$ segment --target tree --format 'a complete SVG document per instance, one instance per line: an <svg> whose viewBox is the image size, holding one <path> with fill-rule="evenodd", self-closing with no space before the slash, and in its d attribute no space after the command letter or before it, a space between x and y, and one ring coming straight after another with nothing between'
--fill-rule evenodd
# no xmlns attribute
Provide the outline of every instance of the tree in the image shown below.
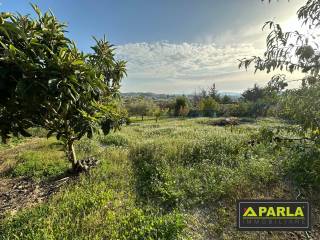
<svg viewBox="0 0 320 240"><path fill-rule="evenodd" d="M222 104L231 104L233 102L231 97L227 95L224 95L220 100Z"/></svg>
<svg viewBox="0 0 320 240"><path fill-rule="evenodd" d="M285 81L285 75L281 74L280 75L276 75L272 77L272 78L268 83L266 87L259 87L255 84L253 88L246 89L242 95L244 101L248 103L248 107L247 112L248 115L253 117L266 116L271 113L269 110L270 108L275 107L272 109L277 109L276 104L277 106L282 92L288 84Z"/></svg>
<svg viewBox="0 0 320 240"><path fill-rule="evenodd" d="M202 112L205 117L212 117L218 112L219 108L219 103L211 97L206 97L208 98L204 98L200 101L199 108Z"/></svg>
<svg viewBox="0 0 320 240"><path fill-rule="evenodd" d="M157 123L162 114L162 109L161 111L160 107L156 107L158 108L153 109L153 115L155 118L155 119Z"/></svg>
<svg viewBox="0 0 320 240"><path fill-rule="evenodd" d="M141 120L143 121L144 120L144 116L147 116L148 114L152 114L151 108L152 109L154 105L151 101L144 99L137 99L139 100L135 100L130 103L129 103L127 107L130 114L132 115L136 115L141 116Z"/></svg>
<svg viewBox="0 0 320 240"><path fill-rule="evenodd" d="M286 112L291 114L291 117L297 120L301 125L305 131L303 134L310 133L312 141L320 141L320 119L319 114L320 110L320 106L316 101L320 87L320 78L319 74L320 68L319 62L320 58L319 48L317 43L319 39L316 34L302 34L297 31L289 32L284 32L279 24L269 21L263 26L272 29L267 38L267 48L263 57L255 56L251 58L245 58L241 60L239 66L247 68L253 63L256 71L263 71L270 72L276 70L286 70L291 73L298 71L305 73L307 77L300 79L302 83L300 89L287 92L284 97L284 108ZM297 12L298 19L312 31L317 31L320 25L320 1L316 0L308 0Z"/></svg>
<svg viewBox="0 0 320 240"><path fill-rule="evenodd" d="M176 98L174 106L174 116L182 116L187 112L189 112L188 100L187 99L185 96L180 96Z"/></svg>
<svg viewBox="0 0 320 240"><path fill-rule="evenodd" d="M282 92L288 85L288 83L286 81L286 75L282 74L278 74L278 75L273 76L271 80L268 83L266 89L265 87L266 92L270 94L274 93L277 94Z"/></svg>
<svg viewBox="0 0 320 240"><path fill-rule="evenodd" d="M83 170L82 164L76 157L74 149L74 142L86 135L90 138L101 128L106 135L113 128L119 127L124 113L118 105L120 82L126 73L124 61L118 61L114 59L113 47L105 39L96 41L96 45L92 47L93 53L85 54L77 49L74 43L64 35L66 26L60 23L51 12L47 12L43 15L36 5L32 6L37 15L36 19L18 14L4 13L0 14L0 91L1 95L0 106L0 130L2 141L6 142L11 133L15 135L21 134L25 136L30 136L27 131L28 127L39 126L48 130L48 137L55 133L57 139L64 140L67 157L71 163L73 170Z"/></svg>
<svg viewBox="0 0 320 240"><path fill-rule="evenodd" d="M163 109L161 107L157 106L155 106L152 110L152 114L155 118L156 122L158 122L158 120L159 120L161 116L163 116L168 113L168 109L167 108Z"/></svg>
<svg viewBox="0 0 320 240"><path fill-rule="evenodd" d="M200 92L200 98L203 98L208 97L208 94L206 89L201 89Z"/></svg>
<svg viewBox="0 0 320 240"><path fill-rule="evenodd" d="M216 88L216 86L214 82L210 88L209 86L208 94L209 96L215 100L215 101L220 102L220 96Z"/></svg>
<svg viewBox="0 0 320 240"><path fill-rule="evenodd" d="M250 101L255 102L262 98L263 98L265 93L263 88L261 88L256 84L254 84L254 87L246 90L242 93L242 96L245 101Z"/></svg>

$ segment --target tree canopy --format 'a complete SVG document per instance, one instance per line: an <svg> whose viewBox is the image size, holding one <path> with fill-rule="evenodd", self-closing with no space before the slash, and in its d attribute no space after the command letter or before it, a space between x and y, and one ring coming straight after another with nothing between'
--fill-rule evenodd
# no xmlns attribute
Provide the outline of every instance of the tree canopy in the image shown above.
<svg viewBox="0 0 320 240"><path fill-rule="evenodd" d="M304 130L311 133L311 138L315 141L319 141L320 137L320 118L319 114L320 110L318 102L318 93L320 90L320 79L319 75L320 67L319 61L320 59L319 38L316 33L320 26L320 1L316 0L309 0L297 11L297 17L304 26L308 27L311 33L303 34L298 31L287 32L283 31L281 25L271 21L265 23L264 28L268 27L271 31L267 38L267 47L263 57L255 56L251 58L245 58L240 60L240 67L248 68L252 64L256 71L263 71L270 72L276 70L285 70L291 73L298 71L306 74L305 78L294 81L301 81L301 85L299 89L290 90L286 92L281 100L282 108L287 116L301 124ZM284 77L278 77L270 84L269 89L281 91L287 84Z"/></svg>
<svg viewBox="0 0 320 240"><path fill-rule="evenodd" d="M38 17L34 19L28 15L24 16L19 14L1 13L0 20L0 125L1 138L4 142L9 138L11 133L15 135L21 134L25 136L29 135L27 131L28 127L39 126L48 130L48 136L55 133L57 138L65 141L69 160L75 165L77 164L73 148L73 142L86 135L90 137L101 127L106 134L112 128L118 126L122 113L117 104L117 98L119 94L120 82L126 73L125 62L115 60L113 46L104 39L98 40L92 48L93 53L86 54L78 50L75 43L65 36L66 25L59 22L52 12L42 13L36 5L32 6Z"/></svg>

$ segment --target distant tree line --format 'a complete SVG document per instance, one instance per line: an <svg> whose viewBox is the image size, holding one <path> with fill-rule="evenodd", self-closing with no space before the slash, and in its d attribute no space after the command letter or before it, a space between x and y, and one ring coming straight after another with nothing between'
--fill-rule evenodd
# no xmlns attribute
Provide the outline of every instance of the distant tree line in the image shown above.
<svg viewBox="0 0 320 240"><path fill-rule="evenodd" d="M124 97L125 106L130 116L140 116L142 121L145 116L153 117L157 120L162 117L247 117L254 117L252 118L271 116L279 116L280 106L280 97L285 95L285 89L288 85L285 80L285 75L275 75L265 87L261 87L256 84L243 92L240 98L236 99L229 96L219 94L214 83L207 89L202 89L199 94L178 96L172 99L165 99L147 98L143 96L133 97Z"/></svg>

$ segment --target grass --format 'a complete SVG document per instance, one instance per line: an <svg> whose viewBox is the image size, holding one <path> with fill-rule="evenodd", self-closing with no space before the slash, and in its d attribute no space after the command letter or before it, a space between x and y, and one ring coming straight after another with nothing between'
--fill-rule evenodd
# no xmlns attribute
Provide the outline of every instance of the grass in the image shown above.
<svg viewBox="0 0 320 240"><path fill-rule="evenodd" d="M286 239L285 233L248 233L238 232L235 227L235 201L240 198L269 198L292 199L296 197L298 188L304 191L304 196L316 199L312 192L318 182L318 164L317 151L313 145L314 152L301 152L297 159L294 154L295 146L280 146L266 141L252 146L247 142L260 134L259 130L268 127L276 128L285 124L274 119L262 119L232 127L215 127L205 124L211 119L167 119L156 122L149 120L125 127L121 131L105 136L97 136L92 140L84 139L77 143L76 148L79 158L97 154L102 164L88 173L82 174L76 180L64 187L46 202L7 217L0 222L0 239L222 239ZM53 139L35 138L30 144L26 142L1 152L3 158L10 162L11 176L26 176L35 179L48 181L66 171L68 165L64 160L64 154L60 144ZM312 168L310 174L304 179L303 170ZM310 164L301 166L302 159L310 159ZM293 174L296 170L301 175Z"/></svg>
<svg viewBox="0 0 320 240"><path fill-rule="evenodd" d="M27 150L19 154L18 158L18 162L16 166L12 169L11 174L14 177L22 176L25 177L32 178L35 180L42 180L51 178L57 176L61 175L69 168L69 164L65 161L65 154L63 150L63 146L54 142L49 142L35 150Z"/></svg>
<svg viewBox="0 0 320 240"><path fill-rule="evenodd" d="M5 159L0 166L0 176L15 177L19 177L21 176L31 178L35 180L42 180L50 178L62 173L69 168L68 164L65 160L64 154L63 150L62 145L53 138L47 139L34 137L36 138L21 140L20 145L16 145L15 140L14 141L15 145L11 145L4 147L0 154L1 159Z"/></svg>

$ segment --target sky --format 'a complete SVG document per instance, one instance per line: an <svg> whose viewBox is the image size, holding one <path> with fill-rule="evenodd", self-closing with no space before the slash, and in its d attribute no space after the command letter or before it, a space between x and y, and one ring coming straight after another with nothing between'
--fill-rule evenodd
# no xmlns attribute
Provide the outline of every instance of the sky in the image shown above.
<svg viewBox="0 0 320 240"><path fill-rule="evenodd" d="M255 55L262 55L265 48L265 41L268 31L262 31L263 24L269 20L281 23L285 30L298 30L302 27L296 19L296 11L307 1L303 0L280 0L269 3L258 0L79 0L75 1L57 0L35 0L30 2L37 4L42 11L51 10L59 20L68 24L68 37L74 40L82 51L89 52L91 47L94 43L92 36L99 38L105 36L116 48L116 57L127 61L128 76L122 82L121 92L145 92L190 94L215 83L218 90L225 92L241 92L257 83L262 86L271 79L272 74L260 73L254 74L252 69L247 71L238 69L238 59ZM0 11L35 15L28 0L0 0ZM302 75L286 73L289 79L297 79Z"/></svg>

